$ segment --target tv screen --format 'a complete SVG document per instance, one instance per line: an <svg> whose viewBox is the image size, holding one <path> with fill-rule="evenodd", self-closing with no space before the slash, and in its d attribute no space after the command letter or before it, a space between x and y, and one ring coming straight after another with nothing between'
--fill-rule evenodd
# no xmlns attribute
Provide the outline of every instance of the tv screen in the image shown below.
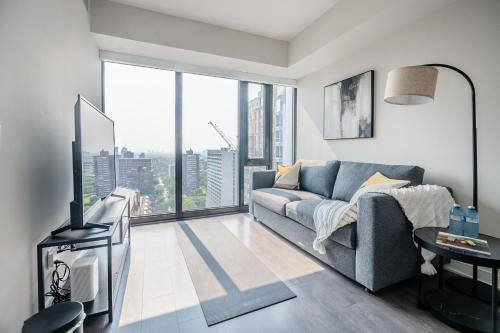
<svg viewBox="0 0 500 333"><path fill-rule="evenodd" d="M106 116L99 110L83 98L79 97L79 113L80 111L79 131L77 128L77 143L79 138L81 150L81 162L82 186L81 186L83 213L84 215L94 206L113 192L115 188L115 152L114 125L113 121Z"/></svg>

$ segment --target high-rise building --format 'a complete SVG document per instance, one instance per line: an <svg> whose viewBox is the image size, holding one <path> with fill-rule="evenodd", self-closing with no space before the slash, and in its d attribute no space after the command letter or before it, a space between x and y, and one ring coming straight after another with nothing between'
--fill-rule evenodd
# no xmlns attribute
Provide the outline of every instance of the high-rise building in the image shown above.
<svg viewBox="0 0 500 333"><path fill-rule="evenodd" d="M290 87L273 85L272 126L272 140L271 144L272 154L272 167L275 168L281 164L289 164L293 163L293 142L292 138L293 128L293 89ZM259 90L257 96L250 100L248 104L248 154L249 158L262 158L264 153L264 111L262 90Z"/></svg>
<svg viewBox="0 0 500 333"><path fill-rule="evenodd" d="M264 153L264 134L264 108L263 101L262 90L259 90L258 95L254 98L249 101L248 106L248 158L263 158L262 154Z"/></svg>
<svg viewBox="0 0 500 333"><path fill-rule="evenodd" d="M90 160L83 158L82 165L82 174L85 178L85 176L89 176L91 177L95 176L95 163L93 159L91 160Z"/></svg>
<svg viewBox="0 0 500 333"><path fill-rule="evenodd" d="M293 140L291 140L291 134L293 130L293 114L291 108L293 104L293 92L292 88L283 86L273 86L273 94L272 145L272 160L273 168L277 168L278 165L287 165L293 163Z"/></svg>
<svg viewBox="0 0 500 333"><path fill-rule="evenodd" d="M167 177L172 180L175 180L176 176L175 171L175 164L169 164L167 168Z"/></svg>
<svg viewBox="0 0 500 333"><path fill-rule="evenodd" d="M134 158L134 154L133 152L128 150L126 147L123 147L121 151L121 157L124 158Z"/></svg>
<svg viewBox="0 0 500 333"><path fill-rule="evenodd" d="M218 150L207 150L207 184L206 207L221 207L238 205L238 151L223 148Z"/></svg>
<svg viewBox="0 0 500 333"><path fill-rule="evenodd" d="M96 181L96 195L99 197L105 197L114 189L115 175L115 166L114 155L110 155L108 151L101 150L98 156L93 156L94 168L94 173Z"/></svg>
<svg viewBox="0 0 500 333"><path fill-rule="evenodd" d="M200 159L200 154L194 153L191 149L186 151L186 153L182 155L182 178L183 194L187 195L191 195L195 190L199 188L200 184L200 167L199 163Z"/></svg>
<svg viewBox="0 0 500 333"><path fill-rule="evenodd" d="M152 167L152 158L119 158L119 182L119 186L127 187L127 188L140 190L141 194L146 193L152 193L154 185L154 177Z"/></svg>

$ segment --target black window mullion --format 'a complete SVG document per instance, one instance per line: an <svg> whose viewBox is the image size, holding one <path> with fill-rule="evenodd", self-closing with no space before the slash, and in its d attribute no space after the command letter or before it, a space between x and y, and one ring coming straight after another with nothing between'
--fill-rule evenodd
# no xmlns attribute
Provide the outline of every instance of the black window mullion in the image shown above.
<svg viewBox="0 0 500 333"><path fill-rule="evenodd" d="M175 192L176 214L177 218L182 216L182 128L183 124L182 119L182 97L183 79L182 72L176 72L175 79Z"/></svg>
<svg viewBox="0 0 500 333"><path fill-rule="evenodd" d="M273 123L272 118L273 90L273 86L269 84L265 84L264 87L264 163L269 170L272 166L272 147L271 149L272 141L272 125Z"/></svg>
<svg viewBox="0 0 500 333"><path fill-rule="evenodd" d="M293 138L292 147L293 151L292 156L292 162L295 163L296 161L296 151L297 131L297 88L293 88L293 106L292 110L293 114L293 134L292 132Z"/></svg>
<svg viewBox="0 0 500 333"><path fill-rule="evenodd" d="M239 205L240 207L244 205L244 169L245 165L248 160L248 82L244 81L239 81L238 101L239 101L238 109L239 119L239 187Z"/></svg>

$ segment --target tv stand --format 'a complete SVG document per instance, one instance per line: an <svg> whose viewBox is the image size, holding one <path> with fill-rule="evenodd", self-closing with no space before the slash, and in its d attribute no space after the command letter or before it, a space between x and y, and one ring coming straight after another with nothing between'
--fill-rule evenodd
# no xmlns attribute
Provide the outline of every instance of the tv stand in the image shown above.
<svg viewBox="0 0 500 333"><path fill-rule="evenodd" d="M125 199L109 196L103 201L103 205L99 212L91 217L88 223L82 228L72 229L68 224L55 231L58 236L50 235L37 244L37 271L38 293L38 307L40 311L50 304L51 299L46 296L46 273L55 267L46 267L48 248L54 248L59 252L69 251L73 252L88 251L93 255L97 255L99 259L99 290L96 298L92 301L82 303L87 317L102 315L107 315L109 323L113 321L113 312L117 299L120 282L126 273L129 261L131 204L136 194L133 190L119 189L120 194L125 194ZM64 288L71 289L70 282Z"/></svg>

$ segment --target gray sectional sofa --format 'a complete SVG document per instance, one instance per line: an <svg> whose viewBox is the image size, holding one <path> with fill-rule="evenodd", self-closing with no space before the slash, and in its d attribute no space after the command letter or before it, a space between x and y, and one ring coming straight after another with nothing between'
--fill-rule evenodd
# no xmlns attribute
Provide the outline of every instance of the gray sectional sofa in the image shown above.
<svg viewBox="0 0 500 333"><path fill-rule="evenodd" d="M322 255L313 250L312 246L315 235L313 216L314 209L322 199L331 199L348 201L365 180L378 171L390 178L410 180L413 187L422 183L424 170L416 166L388 165L342 161L329 161L318 165L302 162L298 191L273 188L275 177L275 171L257 171L252 174L250 186L252 190L249 209L254 218L330 266L374 292L385 287L415 276L417 265L417 251L412 239L412 228L397 202L390 196L377 193L369 193L361 196L358 202L358 221L339 229L331 235L325 244L326 254Z"/></svg>

